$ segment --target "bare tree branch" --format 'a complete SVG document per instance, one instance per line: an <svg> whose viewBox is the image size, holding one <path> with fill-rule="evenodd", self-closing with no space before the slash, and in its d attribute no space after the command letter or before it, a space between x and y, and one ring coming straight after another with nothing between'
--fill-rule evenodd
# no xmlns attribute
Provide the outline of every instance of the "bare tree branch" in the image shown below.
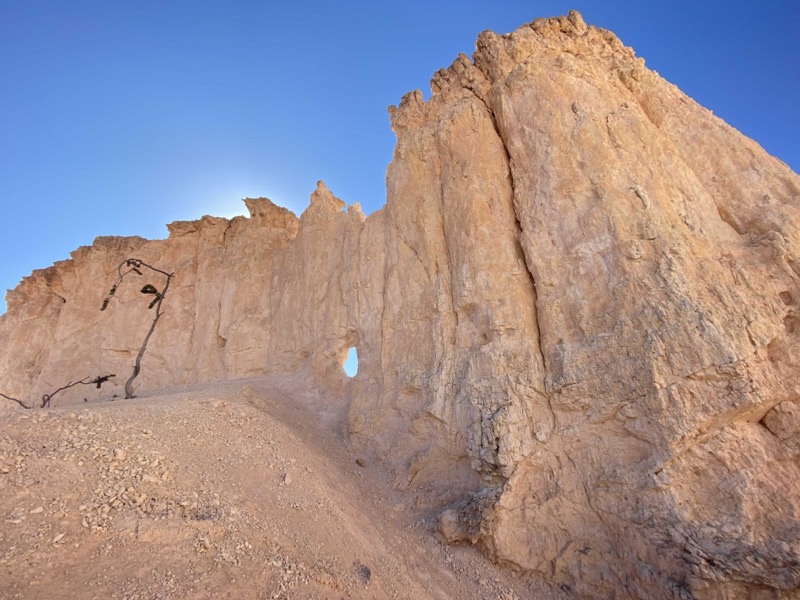
<svg viewBox="0 0 800 600"><path fill-rule="evenodd" d="M33 408L33 406L29 406L24 403L20 400L16 398L11 397L0 392L0 396L9 400L13 401L17 403L22 407L29 410Z"/></svg>
<svg viewBox="0 0 800 600"><path fill-rule="evenodd" d="M100 310L105 310L125 277L131 273L142 275L142 268L146 268L165 277L164 289L160 292L151 284L147 284L139 291L143 294L154 296L147 309L156 308L154 318L137 354L132 373L125 385L125 399L134 398L133 389L133 382L141 370L141 362L149 341L162 314L162 304L174 273L169 273L135 258L129 258L118 265L118 276L117 280L104 300Z"/></svg>
<svg viewBox="0 0 800 600"><path fill-rule="evenodd" d="M49 407L51 401L53 396L60 392L77 385L95 385L99 389L103 383L109 380L110 378L115 376L115 374L111 374L109 375L99 376L91 380L87 377L79 381L67 383L68 384L57 389L53 392L49 394L44 394L42 397L42 401L41 408Z"/></svg>
<svg viewBox="0 0 800 600"><path fill-rule="evenodd" d="M71 382L66 385L59 388L49 394L44 394L42 397L40 408L45 408L49 407L52 399L55 395L69 388L79 385L95 385L98 389L107 381L116 375L114 374L110 374L108 375L98 376L93 379L87 377L79 381ZM17 403L22 407L29 410L33 408L33 405L29 406L20 400L9 396L0 392L0 396Z"/></svg>

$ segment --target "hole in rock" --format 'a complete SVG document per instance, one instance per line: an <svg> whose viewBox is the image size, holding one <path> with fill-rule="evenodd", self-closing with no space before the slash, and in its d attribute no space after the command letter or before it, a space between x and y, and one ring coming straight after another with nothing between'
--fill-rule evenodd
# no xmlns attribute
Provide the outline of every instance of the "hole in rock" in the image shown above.
<svg viewBox="0 0 800 600"><path fill-rule="evenodd" d="M346 358L343 365L343 369L347 376L352 378L357 374L358 370L358 358L357 351L355 347L349 347Z"/></svg>

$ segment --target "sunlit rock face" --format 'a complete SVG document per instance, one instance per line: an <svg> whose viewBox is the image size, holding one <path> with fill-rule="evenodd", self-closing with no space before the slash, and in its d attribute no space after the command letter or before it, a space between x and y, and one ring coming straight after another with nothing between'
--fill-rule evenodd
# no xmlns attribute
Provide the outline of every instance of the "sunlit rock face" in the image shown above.
<svg viewBox="0 0 800 600"><path fill-rule="evenodd" d="M121 261L132 256L174 273L161 320L150 342L137 385L139 390L280 372L306 372L321 384L320 407L342 409L350 441L379 456L421 506L442 507L441 537L480 544L495 559L556 581L573 593L589 597L687 598L794 597L800 587L800 269L800 179L783 164L649 70L612 33L587 26L576 12L566 17L535 21L506 36L481 33L473 59L463 56L434 76L430 101L413 91L390 113L398 144L387 174L387 206L365 219L357 205L348 208L320 182L301 218L263 199L245 201L252 216L171 224L169 239L101 238L68 260L33 274L7 296L8 313L0 319L0 392L31 399L81 377L115 373L124 381L151 321L142 284L162 285L156 276L125 282L105 312L98 311ZM89 390L82 386L62 393L62 404L119 392L120 387ZM359 375L348 380L341 367L349 346L358 348Z"/></svg>

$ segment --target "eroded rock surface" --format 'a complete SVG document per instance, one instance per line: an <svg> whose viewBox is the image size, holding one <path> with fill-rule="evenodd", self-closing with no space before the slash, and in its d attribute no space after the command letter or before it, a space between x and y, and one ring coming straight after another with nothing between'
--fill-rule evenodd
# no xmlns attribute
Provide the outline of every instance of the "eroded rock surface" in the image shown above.
<svg viewBox="0 0 800 600"><path fill-rule="evenodd" d="M537 20L506 36L481 33L473 59L463 56L434 76L430 101L414 91L389 110L398 145L387 175L387 205L367 218L319 184L300 220L265 199L245 200L252 216L171 224L168 240L101 238L66 261L27 277L7 298L8 313L0 319L0 391L33 398L72 379L109 372L127 374L150 320L136 284L122 290L105 313L98 310L119 262L132 255L176 274L138 383L144 389L313 368L325 401L347 407L350 439L393 467L397 487L424 490L432 505L449 503L442 514L442 538L480 543L496 560L538 573L583 596L659 598L793 597L800 587L800 352L799 335L800 177L654 73L610 32L587 26L576 12L567 17ZM340 369L348 346L359 347L359 375L348 381ZM64 392L61 402L80 401L83 390Z"/></svg>

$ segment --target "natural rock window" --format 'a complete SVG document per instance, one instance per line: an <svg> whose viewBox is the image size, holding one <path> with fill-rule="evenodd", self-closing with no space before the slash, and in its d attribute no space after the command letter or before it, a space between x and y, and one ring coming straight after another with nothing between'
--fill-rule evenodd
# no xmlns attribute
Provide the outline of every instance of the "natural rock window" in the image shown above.
<svg viewBox="0 0 800 600"><path fill-rule="evenodd" d="M357 349L354 347L350 347L343 365L343 369L345 373L348 377L353 377L357 374L358 370L358 360Z"/></svg>

